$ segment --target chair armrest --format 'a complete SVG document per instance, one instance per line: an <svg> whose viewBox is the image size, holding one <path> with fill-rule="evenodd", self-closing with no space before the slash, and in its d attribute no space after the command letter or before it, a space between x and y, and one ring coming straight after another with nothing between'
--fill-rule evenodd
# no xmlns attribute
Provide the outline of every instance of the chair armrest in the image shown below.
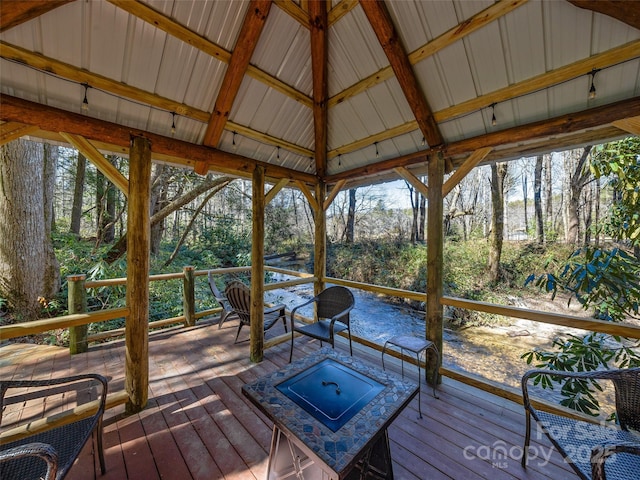
<svg viewBox="0 0 640 480"><path fill-rule="evenodd" d="M291 310L290 316L291 326L293 330L295 315L297 310L302 307L306 306L317 301L317 297L313 297L313 298L301 304L297 305Z"/></svg>
<svg viewBox="0 0 640 480"><path fill-rule="evenodd" d="M598 445L592 448L591 458L592 476L593 480L606 480L605 469L605 463L607 459L616 454L623 453L640 456L640 437L638 442L628 442L613 444ZM629 466L629 478L637 472L633 466ZM617 465L619 468L624 469L624 466Z"/></svg>
<svg viewBox="0 0 640 480"><path fill-rule="evenodd" d="M55 449L49 444L37 442L32 442L6 450L0 452L0 463L31 456L40 458L47 463L47 470L45 480L53 480L56 476L58 468L58 455Z"/></svg>
<svg viewBox="0 0 640 480"><path fill-rule="evenodd" d="M281 311L285 311L283 310L287 307L283 304L277 304L264 310L264 314L269 314Z"/></svg>

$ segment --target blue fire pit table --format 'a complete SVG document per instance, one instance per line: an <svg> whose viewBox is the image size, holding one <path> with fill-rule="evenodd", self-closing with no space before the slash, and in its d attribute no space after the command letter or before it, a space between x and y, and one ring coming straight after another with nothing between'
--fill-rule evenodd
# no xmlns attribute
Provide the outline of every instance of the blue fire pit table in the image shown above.
<svg viewBox="0 0 640 480"><path fill-rule="evenodd" d="M393 475L387 428L418 392L418 385L353 358L339 354L327 347L254 382L243 386L242 391L252 402L274 422L267 479L326 479L337 480L361 478L393 479Z"/></svg>

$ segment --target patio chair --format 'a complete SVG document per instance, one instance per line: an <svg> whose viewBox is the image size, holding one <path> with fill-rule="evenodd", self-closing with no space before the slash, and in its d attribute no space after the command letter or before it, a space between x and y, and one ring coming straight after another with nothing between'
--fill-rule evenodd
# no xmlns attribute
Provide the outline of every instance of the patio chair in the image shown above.
<svg viewBox="0 0 640 480"><path fill-rule="evenodd" d="M240 332L244 325L250 325L250 321L251 299L250 290L244 283L237 281L233 281L226 286L225 293L227 299L240 320L236 336L234 343L237 343ZM287 332L285 304L278 304L264 309L264 331L266 331L275 325L278 320L281 319L286 333Z"/></svg>
<svg viewBox="0 0 640 480"><path fill-rule="evenodd" d="M292 332L289 363L292 359L295 332L320 340L322 346L323 341L329 342L334 349L334 336L341 331L347 330L349 340L350 354L353 355L350 327L350 318L349 313L355 305L355 299L350 290L341 286L333 286L326 289L310 300L297 306L291 311L290 322ZM309 304L314 304L316 322L297 326L294 321L297 310Z"/></svg>
<svg viewBox="0 0 640 480"><path fill-rule="evenodd" d="M526 416L526 428L522 466L526 467L531 431L531 418L534 419L579 477L586 480L623 479L637 478L640 467L640 368L628 368L612 370L588 372L563 372L547 370L533 370L526 372L522 379L523 402ZM529 378L539 374L547 374L554 377L571 378L583 381L603 380L612 382L615 390L616 415L619 428L602 423L598 424L582 421L538 410L531 405L528 392Z"/></svg>
<svg viewBox="0 0 640 480"><path fill-rule="evenodd" d="M237 315L229 303L226 297L218 288L215 282L213 274L210 271L208 274L208 282L212 293L215 299L222 309L220 316L218 325L219 329L220 329L225 321L230 317L237 316Z"/></svg>
<svg viewBox="0 0 640 480"><path fill-rule="evenodd" d="M0 445L0 479L5 480L29 480L33 479L60 480L66 476L85 445L95 431L101 474L106 473L102 437L102 422L107 392L107 380L100 375L92 374L74 376L47 380L0 381L0 425L4 412L5 418L12 409L11 405L18 403L23 404L21 417L22 425L13 425L2 434L18 432L12 438L19 438ZM68 414L72 421L45 431L39 431L38 425L44 423L44 419L27 417L29 411L48 412L57 401L64 408L63 412L56 411L54 416L58 419ZM79 415L83 409L82 404L97 401L97 409L89 415ZM23 390L10 397L5 394L12 389ZM36 433L21 438L20 432L24 431L25 435L34 428ZM69 406L70 398L75 398L75 405ZM48 417L47 423L54 417ZM79 407L72 412L74 406Z"/></svg>

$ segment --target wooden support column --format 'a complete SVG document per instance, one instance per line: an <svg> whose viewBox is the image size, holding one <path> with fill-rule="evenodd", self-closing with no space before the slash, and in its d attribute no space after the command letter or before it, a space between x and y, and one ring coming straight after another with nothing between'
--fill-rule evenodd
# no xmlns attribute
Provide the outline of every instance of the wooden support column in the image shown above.
<svg viewBox="0 0 640 480"><path fill-rule="evenodd" d="M149 374L148 324L149 320L149 285L150 225L150 189L151 167L151 145L148 139L138 136L132 138L130 151L128 209L127 228L127 279L126 302L130 312L126 319L125 346L126 344L125 385L129 398L125 408L126 413L137 413L146 406L148 396Z"/></svg>
<svg viewBox="0 0 640 480"><path fill-rule="evenodd" d="M257 363L262 361L264 356L264 244L265 184L265 168L259 165L254 169L252 183L252 215L253 219L252 232L251 277L251 307L250 316L251 320L250 331L250 360Z"/></svg>
<svg viewBox="0 0 640 480"><path fill-rule="evenodd" d="M195 326L196 322L195 311L195 270L193 266L185 266L183 269L183 310L185 318L185 322L186 326Z"/></svg>
<svg viewBox="0 0 640 480"><path fill-rule="evenodd" d="M86 275L82 274L67 276L68 288L68 310L70 314L87 313L87 298L85 286ZM69 328L69 342L70 354L85 353L88 349L88 324L83 325L73 326Z"/></svg>
<svg viewBox="0 0 640 480"><path fill-rule="evenodd" d="M441 301L443 290L442 276L443 272L443 201L442 190L445 164L444 159L439 155L432 155L428 163L428 207L427 230L427 294L426 317L426 338L435 344L440 354L440 365L442 361L443 333L443 308ZM426 368L426 379L432 379L436 366L432 362Z"/></svg>
<svg viewBox="0 0 640 480"><path fill-rule="evenodd" d="M314 261L314 276L318 279L314 286L314 294L317 295L323 290L325 285L324 280L326 276L326 213L323 200L326 194L326 185L323 181L319 181L316 185L315 189L316 195L315 195L317 206L314 219L315 223Z"/></svg>

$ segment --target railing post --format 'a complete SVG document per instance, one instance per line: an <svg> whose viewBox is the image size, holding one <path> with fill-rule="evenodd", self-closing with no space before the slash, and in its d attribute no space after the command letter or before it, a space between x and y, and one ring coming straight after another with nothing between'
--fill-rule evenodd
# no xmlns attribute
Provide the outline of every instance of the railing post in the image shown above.
<svg viewBox="0 0 640 480"><path fill-rule="evenodd" d="M87 298L85 286L86 275L82 274L72 275L67 277L68 287L68 308L69 314L86 313L87 309ZM71 355L88 351L88 325L69 327L69 346Z"/></svg>
<svg viewBox="0 0 640 480"><path fill-rule="evenodd" d="M195 326L195 270L193 266L185 266L183 269L184 278L183 279L183 309L185 318L186 326Z"/></svg>

